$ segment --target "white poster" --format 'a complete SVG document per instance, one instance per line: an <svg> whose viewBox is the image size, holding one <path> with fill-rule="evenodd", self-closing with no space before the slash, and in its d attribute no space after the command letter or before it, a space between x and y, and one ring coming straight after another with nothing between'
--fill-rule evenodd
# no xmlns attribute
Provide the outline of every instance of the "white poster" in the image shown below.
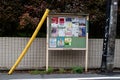
<svg viewBox="0 0 120 80"><path fill-rule="evenodd" d="M72 33L73 37L78 37L79 29L79 27L73 27L72 29Z"/></svg>
<svg viewBox="0 0 120 80"><path fill-rule="evenodd" d="M72 35L72 22L66 22L65 25L66 26L65 31L65 36L67 36L71 37Z"/></svg>
<svg viewBox="0 0 120 80"><path fill-rule="evenodd" d="M75 17L77 18L72 18L72 23L78 23L79 22L79 18Z"/></svg>
<svg viewBox="0 0 120 80"><path fill-rule="evenodd" d="M79 18L73 18L72 21L72 27L78 27L79 25Z"/></svg>
<svg viewBox="0 0 120 80"><path fill-rule="evenodd" d="M66 30L65 28L65 36L67 37L71 37L72 35L72 28L69 29L68 27Z"/></svg>
<svg viewBox="0 0 120 80"><path fill-rule="evenodd" d="M64 37L65 35L65 29L59 29L59 37Z"/></svg>
<svg viewBox="0 0 120 80"><path fill-rule="evenodd" d="M85 24L86 23L86 19L84 18L80 18L79 21L80 24Z"/></svg>

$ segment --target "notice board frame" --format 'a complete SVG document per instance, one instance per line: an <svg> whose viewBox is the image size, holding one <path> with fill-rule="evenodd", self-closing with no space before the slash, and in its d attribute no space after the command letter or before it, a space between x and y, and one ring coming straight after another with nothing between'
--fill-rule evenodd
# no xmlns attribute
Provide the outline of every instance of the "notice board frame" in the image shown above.
<svg viewBox="0 0 120 80"><path fill-rule="evenodd" d="M48 70L49 62L49 50L81 50L85 51L85 72L89 71L88 70L88 33L89 19L89 14L85 14L73 13L50 13L47 18L47 32L46 47L46 70ZM55 23L60 24L59 22L60 22L59 18L64 18L67 20L69 21L72 19L66 19L67 18L72 18L81 19L81 18L85 19L85 34L77 39L81 39L82 41L82 38L84 42L82 43L86 42L85 43L83 46L71 47L66 47L62 46L58 47L53 44L51 48L50 45L51 32L52 32L51 26L55 24L54 23L54 20L52 23L51 19L52 21L52 18L58 18L58 21L56 22ZM67 38L69 38L71 42L70 45L73 44L72 41L73 40L74 41L73 37L71 40L69 37L70 36L66 37ZM57 37L51 37L55 39L54 41L56 41L55 45L56 44L57 46ZM64 35L65 34L61 33L62 34ZM59 34L56 35L59 36ZM65 40L65 38L63 39ZM63 22L64 24L64 21Z"/></svg>

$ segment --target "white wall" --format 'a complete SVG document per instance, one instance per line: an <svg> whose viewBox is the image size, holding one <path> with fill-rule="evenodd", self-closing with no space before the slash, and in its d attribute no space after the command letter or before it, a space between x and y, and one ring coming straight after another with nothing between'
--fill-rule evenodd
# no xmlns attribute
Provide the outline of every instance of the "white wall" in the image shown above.
<svg viewBox="0 0 120 80"><path fill-rule="evenodd" d="M0 37L0 69L10 69L15 62L22 51L29 40L29 38L25 38L11 37ZM45 63L46 47L46 39L44 38L36 38L30 48L25 56L22 61L17 68L18 69L30 69L43 68L45 67ZM49 58L49 66L54 67L69 67L78 66L80 65L84 67L84 60L85 56L84 51L50 51ZM89 65L88 63L89 68L99 68L101 64L102 50L103 40L101 39L89 39L89 52L88 50L89 56L89 60L88 58L89 63ZM118 38L116 41L115 58L114 66L116 67L120 67L120 53L119 55L120 49L120 41Z"/></svg>

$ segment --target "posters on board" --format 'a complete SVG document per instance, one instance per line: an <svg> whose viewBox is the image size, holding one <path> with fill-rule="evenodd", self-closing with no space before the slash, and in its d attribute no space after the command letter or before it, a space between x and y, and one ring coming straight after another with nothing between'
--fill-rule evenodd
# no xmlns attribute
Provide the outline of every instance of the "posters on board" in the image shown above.
<svg viewBox="0 0 120 80"><path fill-rule="evenodd" d="M72 38L65 38L65 45L70 46L71 46L72 40Z"/></svg>
<svg viewBox="0 0 120 80"><path fill-rule="evenodd" d="M66 18L65 29L65 36L70 37L72 37L72 18Z"/></svg>
<svg viewBox="0 0 120 80"><path fill-rule="evenodd" d="M59 37L64 37L65 35L65 29L59 29Z"/></svg>
<svg viewBox="0 0 120 80"><path fill-rule="evenodd" d="M58 21L59 28L64 28L65 26L65 17L60 17L59 16Z"/></svg>
<svg viewBox="0 0 120 80"><path fill-rule="evenodd" d="M58 27L58 17L53 17L51 20L51 27Z"/></svg>
<svg viewBox="0 0 120 80"><path fill-rule="evenodd" d="M57 37L58 35L58 17L53 17L51 20L51 37Z"/></svg>
<svg viewBox="0 0 120 80"><path fill-rule="evenodd" d="M57 40L57 47L64 47L64 37L58 37Z"/></svg>
<svg viewBox="0 0 120 80"><path fill-rule="evenodd" d="M86 22L85 18L80 18L79 21L79 31L80 29L81 33L79 33L79 37L85 37L86 35Z"/></svg>
<svg viewBox="0 0 120 80"><path fill-rule="evenodd" d="M57 37L58 35L58 28L56 27L51 27L51 37Z"/></svg>
<svg viewBox="0 0 120 80"><path fill-rule="evenodd" d="M78 37L79 29L79 18L73 18L72 21L72 33L73 37Z"/></svg>
<svg viewBox="0 0 120 80"><path fill-rule="evenodd" d="M50 47L54 48L58 45L56 45L56 40L57 42L56 38L50 38Z"/></svg>
<svg viewBox="0 0 120 80"><path fill-rule="evenodd" d="M72 38L76 37L80 38L81 37L86 37L86 18L71 17L53 17L52 16L51 21L50 36L51 34L50 43L50 47L61 47L68 46L72 46Z"/></svg>

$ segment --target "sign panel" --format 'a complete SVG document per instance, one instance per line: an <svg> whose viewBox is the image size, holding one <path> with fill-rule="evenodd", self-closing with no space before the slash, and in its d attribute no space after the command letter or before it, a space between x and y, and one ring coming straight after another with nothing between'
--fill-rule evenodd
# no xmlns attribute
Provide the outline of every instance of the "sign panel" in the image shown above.
<svg viewBox="0 0 120 80"><path fill-rule="evenodd" d="M63 48L61 49L66 48L86 48L86 41L88 30L88 15L84 15L72 14L50 14L48 17L47 21L48 21L47 31L48 39L47 38L48 42L47 40L48 44L48 48L56 48L58 49Z"/></svg>

